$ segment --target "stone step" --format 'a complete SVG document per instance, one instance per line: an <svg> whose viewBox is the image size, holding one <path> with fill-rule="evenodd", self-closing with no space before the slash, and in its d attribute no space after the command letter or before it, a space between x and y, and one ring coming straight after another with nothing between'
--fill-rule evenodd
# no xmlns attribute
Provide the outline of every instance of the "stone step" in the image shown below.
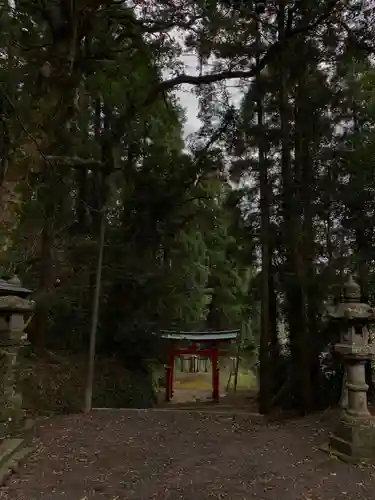
<svg viewBox="0 0 375 500"><path fill-rule="evenodd" d="M214 408L202 407L185 407L179 408L174 406L166 408L155 408L151 411L167 412L188 413L196 413L204 415L212 415L233 416L231 417L239 416L243 416L250 419L255 422L263 423L265 419L264 416L256 412L252 412L248 410L233 407L231 408L224 408L218 407Z"/></svg>
<svg viewBox="0 0 375 500"><path fill-rule="evenodd" d="M9 477L12 473L17 471L19 467L21 462L33 451L32 448L24 446L24 439L20 438L16 438L12 439L5 439L2 443L0 447L0 486L3 486Z"/></svg>
<svg viewBox="0 0 375 500"><path fill-rule="evenodd" d="M22 438L15 438L11 439L5 439L2 443L0 447L0 466L1 466L7 461L9 457L13 454L20 448L24 441Z"/></svg>

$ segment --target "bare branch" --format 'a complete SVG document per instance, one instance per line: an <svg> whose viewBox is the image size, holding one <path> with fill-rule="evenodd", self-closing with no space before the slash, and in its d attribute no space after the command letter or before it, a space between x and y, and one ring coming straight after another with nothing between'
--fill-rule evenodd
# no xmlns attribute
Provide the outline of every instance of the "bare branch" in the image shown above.
<svg viewBox="0 0 375 500"><path fill-rule="evenodd" d="M64 156L54 156L50 155L46 157L47 161L52 164L57 165L62 165L74 168L87 167L93 168L94 167L101 167L99 168L105 167L101 161L90 158L84 158L73 156L74 157Z"/></svg>
<svg viewBox="0 0 375 500"><path fill-rule="evenodd" d="M133 20L132 22L140 27L141 31L145 33L151 33L149 34L156 33L162 31L167 31L176 28L183 29L187 29L191 28L193 24L201 18L201 16L197 16L187 21L177 19L173 19L168 22L157 21L145 20L141 21Z"/></svg>
<svg viewBox="0 0 375 500"><path fill-rule="evenodd" d="M287 30L284 38L273 43L265 52L258 62L253 65L247 70L227 70L217 73L194 76L185 74L181 74L175 77L165 80L154 86L143 103L142 108L152 105L159 97L163 93L183 84L196 85L205 85L226 80L252 78L259 74L268 64L276 60L289 42L289 41L302 34L307 35L318 26L322 24L339 8L344 6L345 0L330 0L321 14L317 16L315 20L309 23L303 21L293 28ZM122 135L122 130L124 123L129 123L140 109L131 105L117 118L114 134L114 138L119 140Z"/></svg>
<svg viewBox="0 0 375 500"><path fill-rule="evenodd" d="M331 0L327 5L323 13L316 18L314 22L308 23L302 22L294 28L287 31L284 41L278 41L271 45L259 62L248 70L228 70L218 73L194 76L182 74L163 82L158 86L154 90L147 100L147 104L153 101L158 94L162 91L166 91L182 84L199 85L204 85L225 80L243 78L251 78L260 73L265 66L278 57L280 53L284 48L284 44L293 38L301 34L306 34L310 32L329 18L333 13L343 2L340 0Z"/></svg>

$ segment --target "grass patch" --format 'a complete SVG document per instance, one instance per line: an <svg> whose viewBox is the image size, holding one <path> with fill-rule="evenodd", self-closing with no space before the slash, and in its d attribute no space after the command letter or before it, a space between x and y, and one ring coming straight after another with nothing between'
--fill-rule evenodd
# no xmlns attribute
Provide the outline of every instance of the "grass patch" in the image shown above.
<svg viewBox="0 0 375 500"><path fill-rule="evenodd" d="M237 390L257 390L258 388L258 383L256 375L251 371L239 371L238 376L237 386ZM234 376L232 376L231 379L229 386L229 390L233 390L234 388Z"/></svg>
<svg viewBox="0 0 375 500"><path fill-rule="evenodd" d="M203 390L208 391L212 389L212 377L211 373L181 373L176 370L175 379L175 389ZM238 375L237 390L256 390L258 386L256 375L251 371L242 371L240 370ZM229 374L229 370L220 370L220 388L223 392L226 388L228 383ZM232 375L229 386L229 391L234 390L234 377Z"/></svg>
<svg viewBox="0 0 375 500"><path fill-rule="evenodd" d="M175 389L179 389L200 390L207 390L207 391L212 389L212 385L211 376L210 378L202 376L192 379L193 380L186 379L182 381L176 380L175 387Z"/></svg>

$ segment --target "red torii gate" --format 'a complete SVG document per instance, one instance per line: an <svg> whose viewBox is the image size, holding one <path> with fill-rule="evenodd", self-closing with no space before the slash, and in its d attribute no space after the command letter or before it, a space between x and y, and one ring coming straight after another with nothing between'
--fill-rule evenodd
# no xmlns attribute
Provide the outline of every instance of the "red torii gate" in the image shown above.
<svg viewBox="0 0 375 500"><path fill-rule="evenodd" d="M219 402L219 375L218 356L227 354L227 351L219 349L219 345L231 343L237 339L239 334L239 330L209 331L194 332L163 330L160 333L161 338L170 340L169 363L166 367L166 390L165 399L169 402L173 395L173 387L174 373L175 357L182 355L191 355L206 356L211 358L212 368L212 397L215 402ZM176 347L176 341L184 341L191 345L185 347Z"/></svg>

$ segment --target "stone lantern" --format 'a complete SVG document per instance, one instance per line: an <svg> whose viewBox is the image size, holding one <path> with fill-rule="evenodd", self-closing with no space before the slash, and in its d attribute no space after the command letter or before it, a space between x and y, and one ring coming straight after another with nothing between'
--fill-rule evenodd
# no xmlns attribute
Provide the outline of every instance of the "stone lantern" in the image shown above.
<svg viewBox="0 0 375 500"><path fill-rule="evenodd" d="M0 280L0 437L5 435L10 429L14 429L19 423L22 416L22 395L19 391L20 362L20 350L27 343L26 336L24 331L25 327L24 316L30 314L34 307L34 302L25 298L32 293L29 289L23 288L19 280L15 277L8 281Z"/></svg>
<svg viewBox="0 0 375 500"><path fill-rule="evenodd" d="M330 451L342 458L356 462L364 460L375 459L375 419L370 414L367 404L367 393L368 387L365 376L365 363L374 356L374 346L369 343L369 324L375 321L375 313L369 305L361 302L361 293L359 285L350 276L344 287L344 293L341 302L329 312L330 319L339 323L340 335L340 341L335 346L335 351L343 357L345 368L345 381L347 393L346 404L342 408L340 418L337 427L331 436L329 444Z"/></svg>

